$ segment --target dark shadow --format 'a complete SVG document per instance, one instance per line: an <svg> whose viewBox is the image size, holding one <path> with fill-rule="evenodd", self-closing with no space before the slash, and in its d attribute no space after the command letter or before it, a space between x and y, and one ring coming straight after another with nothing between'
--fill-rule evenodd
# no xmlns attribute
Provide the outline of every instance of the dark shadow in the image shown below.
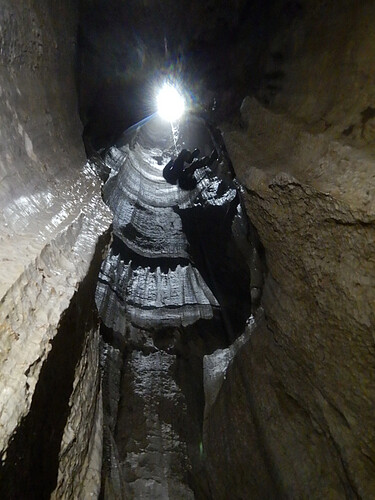
<svg viewBox="0 0 375 500"><path fill-rule="evenodd" d="M92 104L87 113L87 121L83 133L83 139L87 154L89 157L96 151L102 148L107 148L113 145L123 132L135 123L137 123L148 115L147 109L141 107L139 103L142 102L142 97L146 91L146 82L142 81L125 81L113 79L107 79L98 91ZM133 96L133 100L129 100L129 95Z"/></svg>
<svg viewBox="0 0 375 500"><path fill-rule="evenodd" d="M180 188L188 190L192 190L196 185L196 181L192 175L194 171L191 167L191 164L193 160L193 155L195 152L191 153L189 150L183 149L179 154L175 160L171 159L163 169L163 176L166 181L172 185L179 184ZM196 150L196 157L199 153L199 150ZM189 166L186 168L187 164ZM198 160L196 163L198 164Z"/></svg>
<svg viewBox="0 0 375 500"><path fill-rule="evenodd" d="M181 209L175 208L182 221L183 230L189 242L189 252L195 265L214 294L219 302L229 342L233 342L236 337L242 333L247 319L251 313L250 276L248 267L234 241L232 233L232 223L237 209L238 201L236 197L231 203L224 206L210 206Z"/></svg>
<svg viewBox="0 0 375 500"><path fill-rule="evenodd" d="M365 110L361 112L362 119L361 120L362 131L361 132L361 137L364 137L364 133L365 127L368 121L374 118L375 118L375 108L373 108L369 106Z"/></svg>

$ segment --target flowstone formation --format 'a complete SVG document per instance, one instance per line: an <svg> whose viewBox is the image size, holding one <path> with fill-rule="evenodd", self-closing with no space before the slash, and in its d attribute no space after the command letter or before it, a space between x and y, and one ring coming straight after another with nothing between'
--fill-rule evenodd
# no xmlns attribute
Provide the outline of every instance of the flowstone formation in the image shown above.
<svg viewBox="0 0 375 500"><path fill-rule="evenodd" d="M111 148L106 159L106 164L111 170L110 176L103 189L104 200L114 213L113 228L113 241L109 254L102 265L96 297L99 312L106 326L124 335L129 322L140 327L186 326L199 320L213 318L213 308L218 308L219 303L200 273L189 252L189 243L183 227L184 219L198 214L194 222L200 225L199 213L204 217L206 207L228 212L233 201L236 205L236 190L225 185L207 168L199 170L196 175L198 185L192 190L183 190L166 182L161 171L168 156L159 149L142 146L146 140L139 136L134 147ZM144 127L143 134L147 134L147 126Z"/></svg>
<svg viewBox="0 0 375 500"><path fill-rule="evenodd" d="M234 186L222 180L207 166L194 171L196 186L190 190L168 183L163 176L163 168L182 146L209 152L213 146L202 120L190 118L181 124L177 141L172 129L155 117L147 123L133 129L122 138L122 145L108 149L100 175L108 176L103 188L103 197L113 213L113 239L99 275L96 297L97 306L104 325L103 359L105 396L105 453L103 487L106 494L129 495L139 498L194 498L194 493L208 496L202 448L202 425L204 401L202 363L203 355L227 344L239 331L249 313L249 279L246 264L242 264L232 233L232 223L240 218L238 193ZM120 388L116 387L115 380L120 381ZM222 270L216 270L220 260ZM245 301L241 294L245 288ZM234 275L239 279L233 284Z"/></svg>

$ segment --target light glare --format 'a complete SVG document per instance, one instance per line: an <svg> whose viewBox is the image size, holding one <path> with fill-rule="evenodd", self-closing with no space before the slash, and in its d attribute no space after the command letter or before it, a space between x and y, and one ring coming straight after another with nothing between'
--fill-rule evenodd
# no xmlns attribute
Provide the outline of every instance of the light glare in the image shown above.
<svg viewBox="0 0 375 500"><path fill-rule="evenodd" d="M157 107L159 116L168 121L173 122L179 119L182 115L184 113L185 107L184 99L175 87L170 84L166 83L162 88L159 93L157 97Z"/></svg>

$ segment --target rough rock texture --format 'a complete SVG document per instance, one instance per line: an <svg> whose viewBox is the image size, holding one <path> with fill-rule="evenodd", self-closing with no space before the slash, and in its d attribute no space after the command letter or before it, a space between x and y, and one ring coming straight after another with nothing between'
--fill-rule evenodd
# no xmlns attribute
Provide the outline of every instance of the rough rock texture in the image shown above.
<svg viewBox="0 0 375 500"><path fill-rule="evenodd" d="M122 465L126 482L134 498L194 498L193 492L187 485L187 475L191 466L187 453L186 441L180 435L183 427L181 417L188 418L185 398L174 380L173 373L176 368L176 356L162 351L145 354L139 351L133 351L127 361L121 389L122 394L126 395L120 408L117 441L123 460Z"/></svg>
<svg viewBox="0 0 375 500"><path fill-rule="evenodd" d="M98 352L97 318L94 312L93 296L95 279L105 241L100 238L110 224L109 212L100 199L100 184L91 171L84 167L84 157L77 114L74 75L74 57L77 17L75 2L41 2L27 1L20 4L4 1L1 7L0 131L2 148L0 154L0 263L1 269L0 302L0 450L2 461L0 485L2 498L48 498L57 485L59 499L79 495L87 481L89 493L97 491L101 433L97 431L100 413L97 361Z"/></svg>
<svg viewBox="0 0 375 500"><path fill-rule="evenodd" d="M92 332L87 331L80 357L74 376L73 387L69 400L70 413L64 428L59 456L59 467L57 485L51 497L56 499L78 497L98 497L101 484L103 424L102 395L100 391L99 356L99 332L95 323Z"/></svg>
<svg viewBox="0 0 375 500"><path fill-rule="evenodd" d="M258 232L265 251L268 270L262 299L265 315L225 371L225 379L206 419L204 441L213 498L227 498L229 494L237 498L372 498L375 493L375 440L373 418L375 396L374 347L375 224L373 142L370 130L371 112L362 112L373 107L371 77L375 62L367 40L374 27L366 21L373 6L362 6L351 15L336 4L302 2L303 11L290 30L291 47L294 59L285 64L284 86L268 102L271 109L266 109L253 99L247 97L242 106L239 127L224 127L226 144L239 180L244 185L244 199L248 215ZM337 52L324 52L319 37L334 13L338 15L330 32ZM339 79L342 90L338 93L329 84L332 67L352 77ZM322 91L330 102L320 116L330 123L323 126L314 112L323 104ZM355 133L356 125L347 130L349 115L363 123L364 132ZM359 61L355 66L335 64L337 60L346 61L349 55ZM271 47L274 54L284 39L280 36ZM300 88L292 94L288 91L299 82ZM310 66L308 55L314 53L314 65ZM230 426L222 427L222 421L231 421ZM367 53L365 61L358 56ZM306 58L297 58L304 51Z"/></svg>
<svg viewBox="0 0 375 500"><path fill-rule="evenodd" d="M125 357L116 429L114 436L116 444L117 462L124 487L121 493L125 498L210 498L207 481L202 444L203 407L204 403L202 368L203 355L226 345L220 321L217 317L215 321L200 321L189 327L159 330L152 332L133 328L128 343L128 353Z"/></svg>
<svg viewBox="0 0 375 500"><path fill-rule="evenodd" d="M193 260L194 244L186 227L188 219L193 220L193 225L206 227L215 222L221 224L222 238L231 224L230 205L236 205L236 190L218 179L208 168L199 170L194 174L198 185L192 190L183 190L179 186L167 183L162 173L172 154L171 145L164 152L156 148L166 138L159 133L153 139L153 148L149 145L151 136L161 125L158 119L154 118L142 127L131 145L124 146L120 149L111 148L106 162L111 171L110 176L103 188L104 199L114 213L113 228L114 240L109 253L102 266L96 296L99 313L106 326L124 335L129 322L141 327L186 326L200 319L213 318L213 307L219 307L219 302L202 276L198 263ZM215 241L208 231L204 240L195 243L199 250L213 244L217 246L220 238L214 231ZM171 128L169 129L169 140L173 145ZM204 256L211 261L211 255L208 251ZM188 138L181 131L181 136L186 142Z"/></svg>
<svg viewBox="0 0 375 500"><path fill-rule="evenodd" d="M327 132L327 136L334 137L342 143L373 150L374 129L375 90L373 85L375 28L371 20L375 14L375 5L371 0L359 3L352 0L337 1L311 0L304 0L299 2L276 2L270 10L270 19L274 21L273 32L267 49L263 52L261 61L264 75L258 94L262 101L278 111L285 112L295 120L306 125L307 129L315 133Z"/></svg>
<svg viewBox="0 0 375 500"><path fill-rule="evenodd" d="M258 309L257 320L252 318L244 332L229 348L219 349L212 354L204 356L204 380L205 402L203 433L203 452L206 460L207 474L210 490L210 498L218 498L222 499L231 498L241 499L254 498L283 498L282 492L276 483L272 475L273 469L269 465L267 450L259 433L258 422L253 412L251 386L250 388L248 358L245 359L242 369L238 369L238 360L242 355L242 350L251 344L250 337L261 321L262 312ZM302 495L286 495L287 498L298 498Z"/></svg>
<svg viewBox="0 0 375 500"><path fill-rule="evenodd" d="M240 183L247 211L265 249L266 267L253 251L242 259L258 270L251 277L252 292L259 302L263 270L267 269L262 304L265 313L230 350L216 353L206 371L206 405L203 444L201 434L203 410L202 355L224 345L222 324L200 321L189 327L151 332L114 322L124 310L113 299L109 325L126 332L129 350L124 353L124 338L116 339L120 347L111 346L112 369L105 373L103 384L111 389L104 408L107 457L104 491L118 499L125 494L213 498L373 498L375 494L374 391L374 240L375 201L374 136L374 2L323 0L231 2L105 2L93 0L82 2L81 46L87 49L81 60L81 108L87 142L105 146L138 113L148 114L154 84L170 69L174 76L186 75L194 90L190 104L216 107L217 101L236 102L244 88L268 108L249 98L244 101L238 126L224 127L226 143ZM82 171L83 157L76 108L73 68L76 21L76 2L25 0L19 4L6 0L1 5L0 50L0 180L0 260L1 264L0 305L0 444L3 461L0 482L1 498L77 498L98 494L102 442L97 321L93 308L93 282L104 241L99 238L111 220L99 197L99 183L86 171ZM150 179L141 169L143 153L134 140L128 148L131 165L124 178L133 181L121 223L115 222L116 237L130 250L122 260L114 245L104 266L107 291L113 281L122 293L138 300L129 319L137 322L151 297L153 310L146 322L167 302L165 295L155 296L166 273L137 264L150 257L150 240L154 256L183 260L171 269L170 282L178 283L185 265L184 284L198 275L191 271L195 265L201 276L192 287L195 292L208 285L220 306L228 341L235 338L230 326L238 315L237 334L248 309L245 282L239 279L245 266L222 266L219 262L238 261L238 252L225 246L228 233L219 233L220 217L210 216L204 224L199 207L177 203L173 212L151 202L167 194L143 193ZM170 146L164 141L144 164L157 168L169 160L161 153ZM125 263L126 287L117 283L119 263ZM122 398L117 390L121 361L125 360ZM166 234L165 222L172 219L178 226ZM214 339L206 340L209 328L221 331ZM188 322L205 316L187 311ZM181 308L185 287L173 305ZM203 272L207 259L215 273ZM202 252L199 241L212 241ZM218 292L224 282L227 286L222 298ZM174 245L163 246L169 234ZM214 300L207 299L210 316ZM115 32L118 40L106 44ZM122 424L115 429L116 414Z"/></svg>

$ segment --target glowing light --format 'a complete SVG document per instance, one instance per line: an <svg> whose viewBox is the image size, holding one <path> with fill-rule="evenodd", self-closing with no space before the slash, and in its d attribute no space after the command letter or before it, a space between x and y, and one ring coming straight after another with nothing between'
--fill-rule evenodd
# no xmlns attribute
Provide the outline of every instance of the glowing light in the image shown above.
<svg viewBox="0 0 375 500"><path fill-rule="evenodd" d="M157 96L157 104L158 112L159 116L168 121L172 123L176 121L183 115L185 108L185 104L184 100L182 96L175 87L168 83L166 83L159 92Z"/></svg>

